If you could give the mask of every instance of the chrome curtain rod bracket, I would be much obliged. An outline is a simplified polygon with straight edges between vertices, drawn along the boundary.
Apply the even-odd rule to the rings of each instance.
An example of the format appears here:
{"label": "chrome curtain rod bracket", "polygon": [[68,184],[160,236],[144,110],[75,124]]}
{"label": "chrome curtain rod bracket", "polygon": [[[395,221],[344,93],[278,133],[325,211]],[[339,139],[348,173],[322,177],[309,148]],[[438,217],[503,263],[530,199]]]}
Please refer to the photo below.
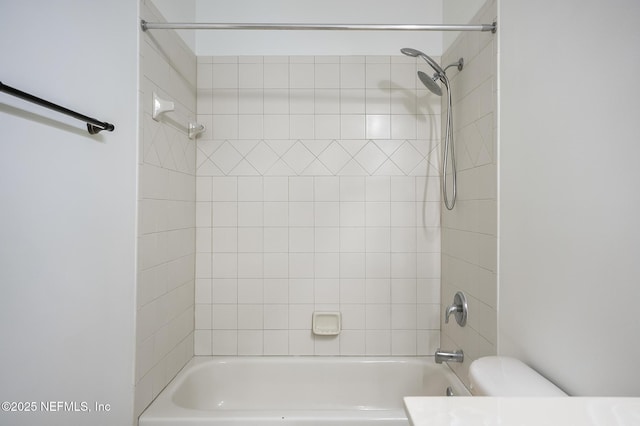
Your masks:
{"label": "chrome curtain rod bracket", "polygon": [[496,33],[497,23],[488,24],[470,25],[472,24],[459,25],[441,24],[443,25],[429,24],[320,24],[250,23],[168,23],[148,22],[141,19],[141,27],[143,31],[154,29],[174,29],[213,30],[340,30],[363,31],[479,31]]}
{"label": "chrome curtain rod bracket", "polygon": [[100,121],[48,101],[27,93],[6,85],[0,82],[0,91],[27,101],[72,117],[79,120],[86,122],[88,132],[92,135],[104,130],[112,132],[116,127],[109,123]]}

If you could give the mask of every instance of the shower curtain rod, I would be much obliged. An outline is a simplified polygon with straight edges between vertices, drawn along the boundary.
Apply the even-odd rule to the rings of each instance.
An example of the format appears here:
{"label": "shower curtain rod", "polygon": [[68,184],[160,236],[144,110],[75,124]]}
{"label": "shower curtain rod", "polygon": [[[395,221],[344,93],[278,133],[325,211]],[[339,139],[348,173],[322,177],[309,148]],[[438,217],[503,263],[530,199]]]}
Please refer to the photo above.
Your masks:
{"label": "shower curtain rod", "polygon": [[487,31],[496,32],[496,23],[475,25],[467,24],[463,25],[431,24],[295,24],[273,23],[168,23],[148,22],[141,19],[141,27],[144,32],[150,29],[188,29],[229,30],[341,30],[364,31]]}
{"label": "shower curtain rod", "polygon": [[35,96],[4,84],[0,81],[0,91],[38,105],[72,117],[78,120],[86,122],[87,130],[92,135],[104,130],[111,132],[115,129],[114,125],[107,122],[103,122],[72,110]]}

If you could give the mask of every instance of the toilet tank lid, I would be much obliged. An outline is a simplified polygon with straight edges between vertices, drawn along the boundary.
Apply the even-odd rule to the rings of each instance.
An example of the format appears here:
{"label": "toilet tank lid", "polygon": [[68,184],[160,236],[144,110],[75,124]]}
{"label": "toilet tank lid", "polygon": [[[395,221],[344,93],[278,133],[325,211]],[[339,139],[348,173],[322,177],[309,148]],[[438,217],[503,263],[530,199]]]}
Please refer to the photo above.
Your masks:
{"label": "toilet tank lid", "polygon": [[471,363],[469,370],[469,379],[473,395],[526,397],[535,396],[539,397],[554,396],[567,396],[567,394],[541,375],[518,359],[500,356],[490,356],[477,359]]}

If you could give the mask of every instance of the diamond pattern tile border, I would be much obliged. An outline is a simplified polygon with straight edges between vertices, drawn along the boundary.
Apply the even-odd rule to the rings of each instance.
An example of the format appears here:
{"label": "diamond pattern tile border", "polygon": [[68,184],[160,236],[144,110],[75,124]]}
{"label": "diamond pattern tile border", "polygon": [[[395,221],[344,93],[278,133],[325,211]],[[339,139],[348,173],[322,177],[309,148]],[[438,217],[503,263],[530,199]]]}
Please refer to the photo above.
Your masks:
{"label": "diamond pattern tile border", "polygon": [[214,176],[225,175],[230,176],[261,175],[347,176],[394,175],[417,176],[430,174],[426,167],[420,167],[432,163],[432,157],[438,153],[437,149],[425,154],[425,150],[416,149],[416,141],[402,140],[345,140],[323,140],[321,144],[316,140],[270,140],[240,141],[236,140],[212,141],[198,141],[199,156],[197,176]]}

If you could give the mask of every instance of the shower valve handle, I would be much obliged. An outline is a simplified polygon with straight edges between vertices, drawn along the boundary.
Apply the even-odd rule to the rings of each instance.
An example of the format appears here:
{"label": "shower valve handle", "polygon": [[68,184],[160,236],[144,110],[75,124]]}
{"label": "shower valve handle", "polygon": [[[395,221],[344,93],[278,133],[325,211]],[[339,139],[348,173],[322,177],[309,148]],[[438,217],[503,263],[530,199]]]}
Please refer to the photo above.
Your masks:
{"label": "shower valve handle", "polygon": [[468,309],[466,298],[463,293],[459,291],[455,295],[453,304],[447,307],[445,314],[445,323],[449,323],[449,318],[451,314],[454,314],[457,323],[461,326],[465,326],[466,324]]}
{"label": "shower valve handle", "polygon": [[451,305],[447,308],[445,316],[445,323],[447,323],[449,322],[449,318],[451,314],[462,310],[462,308],[458,305],[454,305],[456,304],[452,305]]}

